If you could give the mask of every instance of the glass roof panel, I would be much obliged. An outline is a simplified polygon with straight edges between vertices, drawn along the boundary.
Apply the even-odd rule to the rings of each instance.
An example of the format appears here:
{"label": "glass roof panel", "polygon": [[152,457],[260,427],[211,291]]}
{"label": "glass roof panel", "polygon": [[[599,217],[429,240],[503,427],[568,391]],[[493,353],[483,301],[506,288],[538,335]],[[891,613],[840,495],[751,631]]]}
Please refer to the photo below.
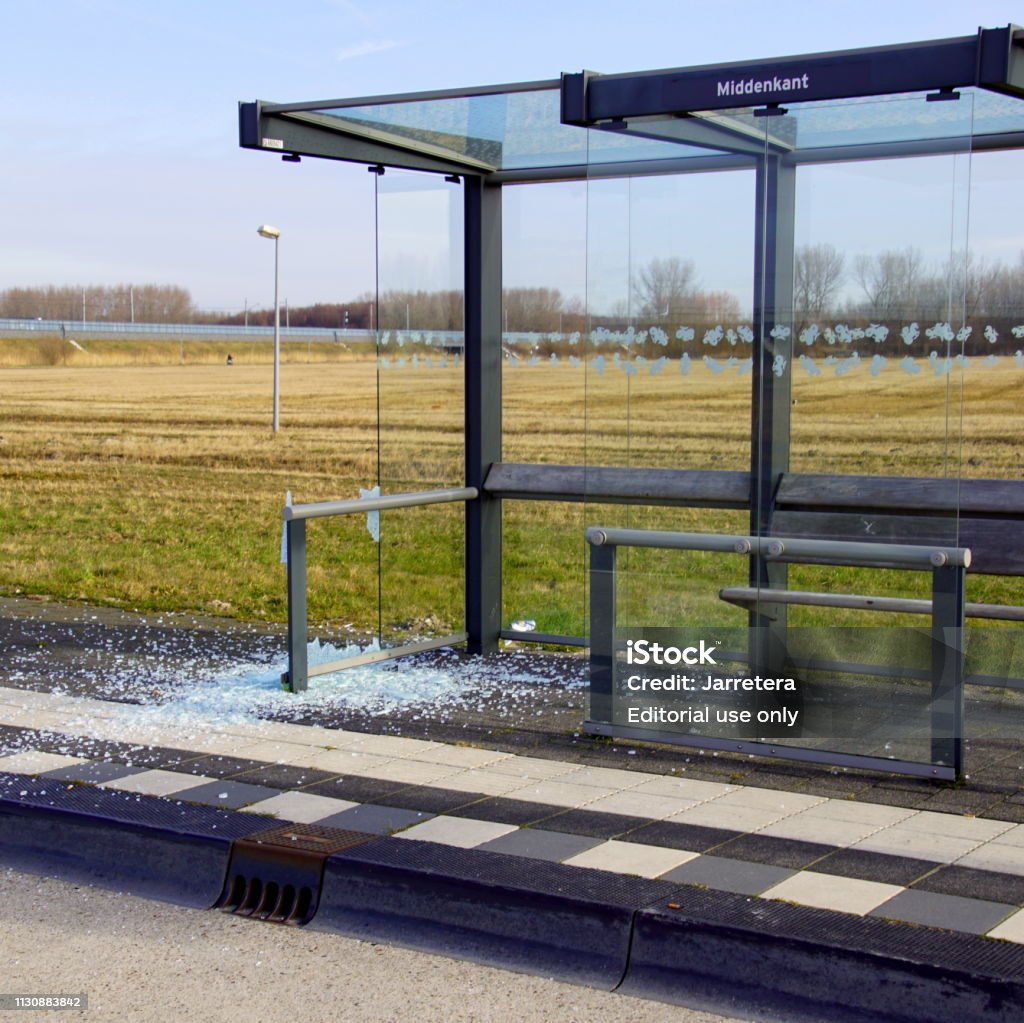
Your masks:
{"label": "glass roof panel", "polygon": [[[502,171],[580,165],[588,163],[587,132],[560,122],[560,91],[553,89],[406,101],[310,111],[322,125],[407,146],[426,149]],[[590,161],[609,162],[678,158],[687,155],[689,148],[670,142],[633,137],[619,133],[603,133],[599,144],[590,146]],[[706,156],[706,150],[693,149],[692,155]]]}

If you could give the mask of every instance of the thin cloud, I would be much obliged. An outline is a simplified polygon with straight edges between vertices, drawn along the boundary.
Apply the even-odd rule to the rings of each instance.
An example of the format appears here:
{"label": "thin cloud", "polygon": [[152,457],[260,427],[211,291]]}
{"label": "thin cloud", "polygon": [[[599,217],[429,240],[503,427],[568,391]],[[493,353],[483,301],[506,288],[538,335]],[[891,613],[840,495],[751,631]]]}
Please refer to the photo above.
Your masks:
{"label": "thin cloud", "polygon": [[339,51],[335,59],[340,62],[368,55],[388,51],[406,45],[403,41],[391,39],[383,40],[367,40],[345,48]]}

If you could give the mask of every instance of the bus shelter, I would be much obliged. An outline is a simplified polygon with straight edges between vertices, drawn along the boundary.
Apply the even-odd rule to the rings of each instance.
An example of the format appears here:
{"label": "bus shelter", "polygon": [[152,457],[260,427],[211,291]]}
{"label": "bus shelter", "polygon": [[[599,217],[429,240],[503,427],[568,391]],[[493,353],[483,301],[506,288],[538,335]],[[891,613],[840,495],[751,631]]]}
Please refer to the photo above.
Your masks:
{"label": "bus shelter", "polygon": [[[589,732],[957,779],[964,769],[965,684],[1011,705],[1018,696],[1024,595],[1024,464],[1020,444],[1024,382],[1024,32],[1011,25],[949,40],[607,76],[584,70],[544,81],[423,93],[284,103],[242,102],[239,144],[292,161],[315,157],[366,164],[377,180],[378,488],[368,499],[304,504],[285,510],[290,550],[290,685],[306,682],[306,522],[340,514],[379,513],[380,655],[464,640],[472,653],[490,653],[505,639],[591,648]],[[445,538],[445,597],[465,620],[411,628],[401,614],[403,533],[388,546],[388,519],[399,508]],[[417,322],[426,292],[449,318]]]}

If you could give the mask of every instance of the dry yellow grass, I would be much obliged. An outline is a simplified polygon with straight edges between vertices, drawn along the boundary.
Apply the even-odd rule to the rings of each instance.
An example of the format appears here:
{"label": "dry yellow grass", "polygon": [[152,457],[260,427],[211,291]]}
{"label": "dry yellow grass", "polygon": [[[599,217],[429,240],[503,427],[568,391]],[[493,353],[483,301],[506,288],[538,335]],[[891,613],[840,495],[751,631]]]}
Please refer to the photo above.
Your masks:
{"label": "dry yellow grass", "polygon": [[[278,562],[281,507],[286,489],[300,502],[353,496],[380,478],[385,492],[457,484],[463,479],[461,372],[455,365],[379,370],[372,359],[344,352],[334,362],[286,362],[282,376],[282,431],[270,433],[270,363],[225,365],[220,357],[205,364],[130,366],[106,364],[4,369],[0,375],[0,470],[3,480],[0,592],[44,593],[57,598],[144,608],[214,610],[251,618],[284,619],[284,574]],[[746,469],[750,445],[750,377],[711,373],[697,362],[684,377],[673,362],[661,373],[628,375],[609,363],[603,375],[564,363],[505,367],[505,457],[508,461]],[[797,367],[794,385],[792,468],[798,471],[946,475],[1022,478],[1022,371],[1002,359],[997,367],[971,366],[962,388],[925,370],[913,379],[898,371],[809,378]],[[385,516],[383,545],[372,544],[361,520],[318,522],[311,526],[310,606],[312,619],[413,629],[430,617],[458,625],[461,597],[462,509],[445,506]],[[580,633],[585,627],[583,526],[596,523],[745,533],[746,514],[675,509],[607,508],[509,502],[505,512],[505,618],[533,617],[543,631]],[[734,567],[694,556],[674,567],[637,557],[633,569],[661,584],[694,588],[696,606],[710,607],[708,594],[736,580]],[[899,591],[904,582],[877,576],[852,588]],[[973,580],[973,599],[993,599],[993,583]],[[1021,601],[1020,587],[1013,581],[996,587],[1002,598]],[[824,576],[801,569],[804,582],[818,585]]]}

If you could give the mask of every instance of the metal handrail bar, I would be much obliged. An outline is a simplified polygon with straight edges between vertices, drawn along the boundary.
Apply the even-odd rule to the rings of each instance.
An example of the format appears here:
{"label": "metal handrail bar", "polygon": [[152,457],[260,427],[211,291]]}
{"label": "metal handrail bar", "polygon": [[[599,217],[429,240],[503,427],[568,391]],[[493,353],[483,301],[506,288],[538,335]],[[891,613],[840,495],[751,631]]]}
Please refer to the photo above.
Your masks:
{"label": "metal handrail bar", "polygon": [[857,566],[880,562],[909,569],[930,570],[940,567],[970,567],[971,553],[969,548],[810,539],[741,536],[596,527],[585,530],[585,538],[592,546],[639,547],[751,554],[778,561],[823,558],[829,562]]}
{"label": "metal handrail bar", "polygon": [[307,690],[309,676],[363,663],[381,660],[465,640],[465,633],[457,633],[443,639],[411,644],[376,653],[369,660],[366,655],[316,667],[311,671],[308,664],[307,650],[308,636],[306,548],[306,521],[311,519],[447,503],[464,502],[478,498],[479,492],[475,486],[404,493],[374,497],[284,506],[283,512],[287,559],[288,630],[288,670],[282,677],[282,682],[292,693]]}
{"label": "metal handrail bar", "polygon": [[360,514],[376,511],[472,500],[478,497],[479,491],[473,487],[466,487],[402,493],[371,498],[348,499],[286,506],[283,511],[284,522],[349,514]]}

